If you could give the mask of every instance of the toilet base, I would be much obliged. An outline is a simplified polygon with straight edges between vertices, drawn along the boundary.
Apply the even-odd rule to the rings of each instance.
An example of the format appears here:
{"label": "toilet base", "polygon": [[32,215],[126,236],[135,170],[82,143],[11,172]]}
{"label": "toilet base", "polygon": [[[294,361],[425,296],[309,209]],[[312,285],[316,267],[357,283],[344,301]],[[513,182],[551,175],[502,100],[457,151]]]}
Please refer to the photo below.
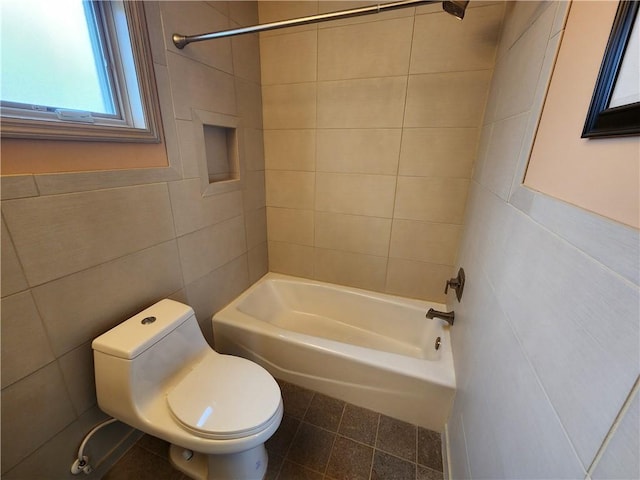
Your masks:
{"label": "toilet base", "polygon": [[254,480],[262,480],[266,473],[268,462],[267,452],[263,444],[248,450],[232,454],[216,455],[207,455],[192,451],[192,457],[188,458],[190,450],[172,444],[170,447],[169,458],[174,467],[195,480],[235,480],[239,479]]}

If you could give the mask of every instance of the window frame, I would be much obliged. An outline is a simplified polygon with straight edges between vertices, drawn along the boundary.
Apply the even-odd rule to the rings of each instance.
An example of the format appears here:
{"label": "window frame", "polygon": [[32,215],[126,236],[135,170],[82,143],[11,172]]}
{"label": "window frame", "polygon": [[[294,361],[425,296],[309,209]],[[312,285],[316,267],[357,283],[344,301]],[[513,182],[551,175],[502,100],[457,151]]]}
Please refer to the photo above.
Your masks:
{"label": "window frame", "polygon": [[621,0],[619,4],[598,76],[582,133],[580,138],[606,138],[618,136],[640,135],[640,101],[614,107],[609,107],[610,102],[634,24],[637,20],[640,1]]}
{"label": "window frame", "polygon": [[[116,110],[121,112],[125,120],[107,114],[94,116],[96,123],[58,120],[54,111],[43,115],[37,112],[24,118],[25,110],[1,106],[2,121],[0,127],[0,136],[8,138],[112,142],[160,143],[162,139],[161,119],[149,38],[147,30],[143,2],[122,1],[120,15],[124,13],[126,22],[118,18],[118,13],[110,2],[92,2],[98,21],[103,22],[103,29],[109,37],[105,43],[112,79],[119,94],[115,97]],[[125,50],[120,48],[119,44],[125,41],[130,42],[132,57],[123,59],[133,65],[136,73],[137,81],[127,80],[122,63]],[[140,113],[136,114],[130,106],[130,101],[136,101],[138,91],[140,100],[137,108]],[[128,90],[139,90],[129,95]],[[116,49],[123,53],[114,52]],[[128,35],[128,39],[121,38]]]}

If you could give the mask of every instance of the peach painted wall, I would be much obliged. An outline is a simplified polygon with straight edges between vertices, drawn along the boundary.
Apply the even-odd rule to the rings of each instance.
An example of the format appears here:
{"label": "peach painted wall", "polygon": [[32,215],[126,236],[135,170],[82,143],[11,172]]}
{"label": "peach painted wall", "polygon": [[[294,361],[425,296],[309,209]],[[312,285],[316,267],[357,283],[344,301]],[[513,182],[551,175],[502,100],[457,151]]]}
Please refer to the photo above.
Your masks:
{"label": "peach painted wall", "polygon": [[1,156],[1,170],[3,175],[71,172],[160,167],[168,165],[167,155],[164,142],[153,144],[133,143],[97,142],[88,142],[10,139],[3,138],[0,146]]}
{"label": "peach painted wall", "polygon": [[[584,139],[580,137],[618,2],[594,2],[576,2],[572,4],[564,36],[551,82],[525,179],[526,186],[635,228],[640,227],[640,138],[630,137],[607,139]],[[588,56],[584,52],[598,52]]]}

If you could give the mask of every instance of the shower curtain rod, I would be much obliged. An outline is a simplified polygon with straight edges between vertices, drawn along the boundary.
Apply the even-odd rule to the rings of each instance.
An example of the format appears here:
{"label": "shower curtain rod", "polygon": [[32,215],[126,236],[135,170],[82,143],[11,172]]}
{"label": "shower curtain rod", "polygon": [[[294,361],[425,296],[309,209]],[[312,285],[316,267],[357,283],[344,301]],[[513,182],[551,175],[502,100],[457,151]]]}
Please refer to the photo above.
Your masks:
{"label": "shower curtain rod", "polygon": [[[311,16],[296,18],[251,26],[189,36],[175,33],[172,37],[173,43],[178,49],[182,49],[190,43],[204,41],[219,38],[265,31],[316,23],[371,14],[379,13],[384,11],[405,8],[417,5],[439,3],[443,0],[403,0],[397,2],[373,5],[371,6],[320,14]],[[442,2],[444,10],[462,21],[468,1],[453,0]]]}

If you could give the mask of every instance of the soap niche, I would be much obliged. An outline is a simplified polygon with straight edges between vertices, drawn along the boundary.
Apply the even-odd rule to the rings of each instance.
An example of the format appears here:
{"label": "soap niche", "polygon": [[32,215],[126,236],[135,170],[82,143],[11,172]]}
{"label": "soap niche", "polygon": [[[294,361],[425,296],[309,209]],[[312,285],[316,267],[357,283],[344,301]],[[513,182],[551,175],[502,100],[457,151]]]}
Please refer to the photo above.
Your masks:
{"label": "soap niche", "polygon": [[205,148],[205,154],[208,180],[210,184],[240,179],[237,140],[237,132],[236,128],[203,124],[203,129]]}
{"label": "soap niche", "polygon": [[243,189],[243,137],[241,123],[238,117],[194,109],[192,111],[194,134],[194,150],[198,158],[198,165],[201,182],[201,191],[203,196],[206,196]]}

